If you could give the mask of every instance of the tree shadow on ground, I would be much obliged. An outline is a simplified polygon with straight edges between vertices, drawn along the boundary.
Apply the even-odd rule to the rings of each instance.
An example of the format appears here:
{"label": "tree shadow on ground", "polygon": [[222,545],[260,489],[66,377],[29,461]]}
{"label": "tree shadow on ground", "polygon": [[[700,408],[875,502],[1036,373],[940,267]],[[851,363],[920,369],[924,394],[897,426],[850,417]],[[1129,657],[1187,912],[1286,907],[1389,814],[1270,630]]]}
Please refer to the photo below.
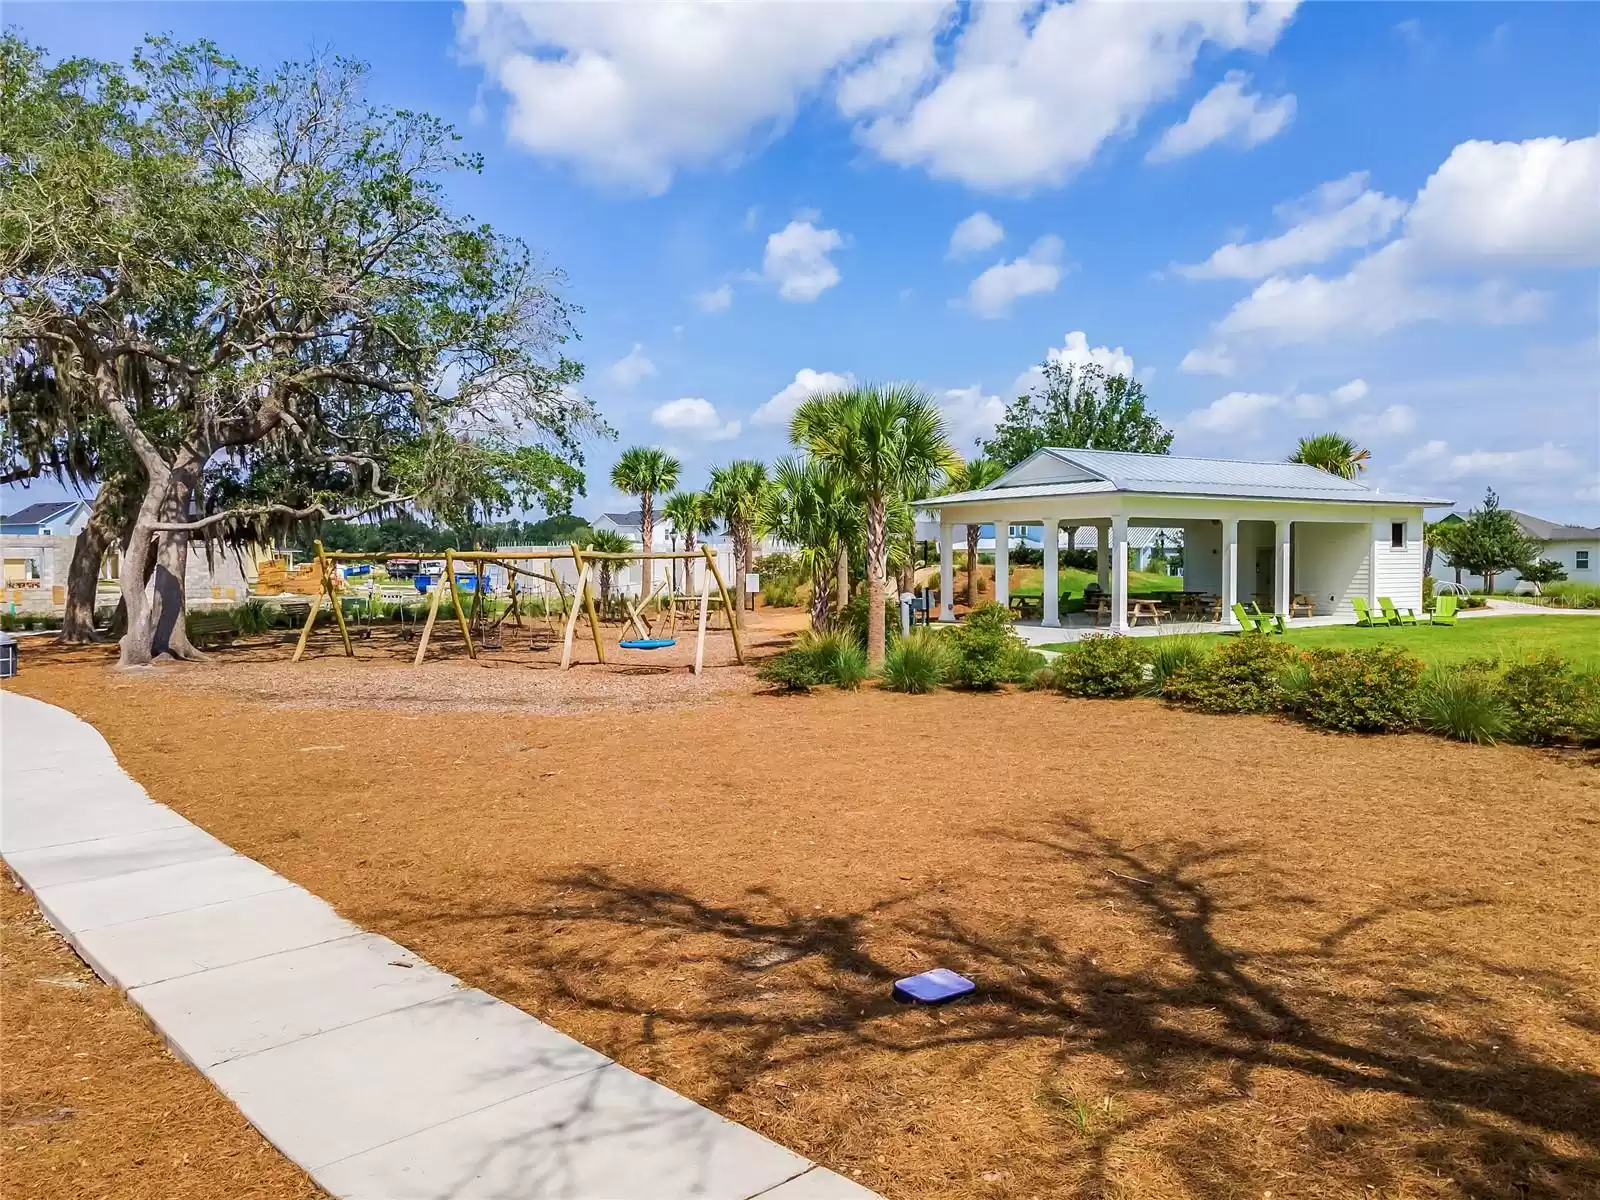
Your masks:
{"label": "tree shadow on ground", "polygon": [[[1029,1094],[1008,1099],[1057,1108],[1072,1134],[1048,1148],[1085,1196],[1127,1195],[1118,1156],[1133,1142],[1157,1143],[1166,1168],[1194,1196],[1234,1196],[1261,1175],[1259,1125],[1273,1121],[1256,1094],[1281,1095],[1281,1081],[1326,1089],[1279,1162],[1306,1186],[1282,1194],[1344,1194],[1429,1181],[1428,1195],[1575,1199],[1600,1195],[1600,1077],[1560,1061],[1547,1046],[1591,1043],[1600,1021],[1578,978],[1496,962],[1455,946],[1444,970],[1436,952],[1381,932],[1398,910],[1382,904],[1320,928],[1316,901],[1282,884],[1252,847],[1165,840],[1130,846],[1078,820],[1029,835],[994,832],[1069,893],[1073,905],[1097,906],[1114,917],[1122,944],[1097,949],[1036,919],[975,922],[906,893],[848,915],[803,911],[764,889],[731,906],[590,869],[553,881],[553,904],[428,915],[422,924],[468,924],[502,940],[495,961],[507,966],[501,995],[524,993],[532,971],[539,1000],[627,1017],[637,1047],[667,1035],[694,1036],[724,1103],[770,1076],[859,1064],[881,1074],[884,1059],[973,1047],[981,1054],[950,1054],[947,1070],[970,1079],[998,1056],[1023,1046],[1038,1070]],[[947,1010],[911,1013],[888,998],[892,979],[934,963],[954,966],[980,982],[978,998]],[[1120,1106],[1099,1112],[1056,1082],[1081,1061],[1105,1065],[1119,1080]],[[1448,916],[1487,901],[1448,895],[1406,903]],[[688,973],[695,984],[665,1005],[651,982]],[[1537,1027],[1506,1000],[1509,985],[1540,1002]],[[1238,932],[1257,915],[1270,916],[1269,934],[1245,938]],[[629,1044],[599,1047],[628,1059]]]}

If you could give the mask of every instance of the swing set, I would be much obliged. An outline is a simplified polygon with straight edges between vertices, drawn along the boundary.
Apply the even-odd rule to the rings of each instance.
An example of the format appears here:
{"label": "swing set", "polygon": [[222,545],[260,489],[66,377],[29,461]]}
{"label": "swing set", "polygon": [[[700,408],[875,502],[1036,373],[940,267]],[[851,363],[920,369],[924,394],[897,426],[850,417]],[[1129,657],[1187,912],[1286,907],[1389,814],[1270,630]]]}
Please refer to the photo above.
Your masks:
{"label": "swing set", "polygon": [[[687,551],[594,552],[572,545],[566,550],[444,550],[444,576],[434,588],[412,663],[417,667],[424,661],[446,588],[451,592],[452,604],[469,658],[478,659],[480,650],[500,649],[502,628],[508,617],[516,628],[522,625],[520,578],[533,579],[555,590],[562,621],[560,670],[571,668],[579,613],[585,614],[599,663],[607,662],[594,596],[594,579],[602,563],[642,561],[685,562],[703,561],[693,672],[701,675],[713,582],[731,633],[737,662],[744,663],[742,643],[728,590],[710,547]],[[676,646],[679,600],[673,593],[671,569],[638,604],[623,598],[626,620],[636,636],[619,640],[619,649],[649,652]],[[416,552],[372,553],[326,551],[318,540],[315,557],[322,586],[319,595],[310,606],[291,661],[301,661],[324,598],[328,599],[347,657],[354,657],[354,648],[339,591],[339,562],[385,563],[393,559],[417,559]],[[492,614],[485,586],[485,569],[492,565],[504,569],[509,580],[510,602],[506,609]],[[665,590],[667,613],[664,637],[651,630],[645,613]],[[473,576],[470,608],[464,603],[457,566],[468,567]],[[571,562],[576,576],[570,595],[554,566],[559,562]],[[547,595],[541,608],[550,633],[554,634]],[[370,608],[366,630],[361,636],[370,635]],[[539,563],[549,564],[549,570],[538,570]]]}

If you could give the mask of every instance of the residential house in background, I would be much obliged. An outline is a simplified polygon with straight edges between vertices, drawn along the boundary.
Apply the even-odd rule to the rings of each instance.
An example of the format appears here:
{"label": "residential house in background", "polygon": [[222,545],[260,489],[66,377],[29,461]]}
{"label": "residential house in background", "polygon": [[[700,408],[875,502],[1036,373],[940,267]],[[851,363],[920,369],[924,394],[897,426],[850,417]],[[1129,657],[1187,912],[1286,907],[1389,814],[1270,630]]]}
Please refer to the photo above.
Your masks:
{"label": "residential house in background", "polygon": [[[1540,557],[1558,562],[1565,570],[1569,579],[1600,583],[1600,528],[1564,524],[1515,510],[1508,510],[1523,532],[1545,543],[1545,548]],[[1457,582],[1457,571],[1443,551],[1434,553],[1431,574],[1437,582]],[[1520,581],[1520,575],[1513,570],[1496,574],[1496,591],[1511,592]],[[1470,589],[1484,587],[1482,576],[1461,570],[1459,581]]]}

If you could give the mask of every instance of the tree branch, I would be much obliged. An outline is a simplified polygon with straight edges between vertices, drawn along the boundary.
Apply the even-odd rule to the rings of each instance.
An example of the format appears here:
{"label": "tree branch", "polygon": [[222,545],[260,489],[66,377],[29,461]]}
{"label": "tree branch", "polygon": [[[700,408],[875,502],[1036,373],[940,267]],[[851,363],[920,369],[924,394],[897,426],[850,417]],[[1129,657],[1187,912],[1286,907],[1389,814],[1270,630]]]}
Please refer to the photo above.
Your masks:
{"label": "tree branch", "polygon": [[197,532],[242,517],[280,515],[295,520],[318,519],[328,521],[346,521],[355,520],[384,508],[413,501],[416,497],[409,495],[384,496],[361,508],[347,512],[329,512],[324,505],[314,505],[301,508],[280,504],[228,509],[195,521],[185,522],[158,522],[151,527],[158,532]]}

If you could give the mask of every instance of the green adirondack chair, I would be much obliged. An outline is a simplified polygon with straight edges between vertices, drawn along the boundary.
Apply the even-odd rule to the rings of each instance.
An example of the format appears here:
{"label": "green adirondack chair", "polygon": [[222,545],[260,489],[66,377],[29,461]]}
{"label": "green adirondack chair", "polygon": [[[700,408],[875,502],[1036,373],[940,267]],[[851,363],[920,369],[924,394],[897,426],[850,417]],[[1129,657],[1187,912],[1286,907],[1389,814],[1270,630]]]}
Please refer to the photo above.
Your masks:
{"label": "green adirondack chair", "polygon": [[1412,609],[1398,610],[1390,597],[1379,597],[1379,602],[1386,622],[1391,625],[1417,625],[1417,618]]}
{"label": "green adirondack chair", "polygon": [[1372,628],[1389,623],[1384,619],[1373,615],[1365,598],[1357,596],[1352,598],[1351,602],[1358,619],[1356,623],[1358,627]]}
{"label": "green adirondack chair", "polygon": [[1235,602],[1230,608],[1240,627],[1240,633],[1256,633],[1265,632],[1265,630],[1257,617],[1246,610],[1241,603]]}
{"label": "green adirondack chair", "polygon": [[1458,598],[1452,594],[1445,594],[1436,598],[1435,607],[1430,619],[1430,624],[1434,625],[1455,626],[1457,622]]}
{"label": "green adirondack chair", "polygon": [[1281,613],[1274,613],[1268,618],[1263,616],[1263,622],[1270,619],[1273,626],[1273,632],[1282,635],[1286,635],[1288,631],[1285,615]]}

